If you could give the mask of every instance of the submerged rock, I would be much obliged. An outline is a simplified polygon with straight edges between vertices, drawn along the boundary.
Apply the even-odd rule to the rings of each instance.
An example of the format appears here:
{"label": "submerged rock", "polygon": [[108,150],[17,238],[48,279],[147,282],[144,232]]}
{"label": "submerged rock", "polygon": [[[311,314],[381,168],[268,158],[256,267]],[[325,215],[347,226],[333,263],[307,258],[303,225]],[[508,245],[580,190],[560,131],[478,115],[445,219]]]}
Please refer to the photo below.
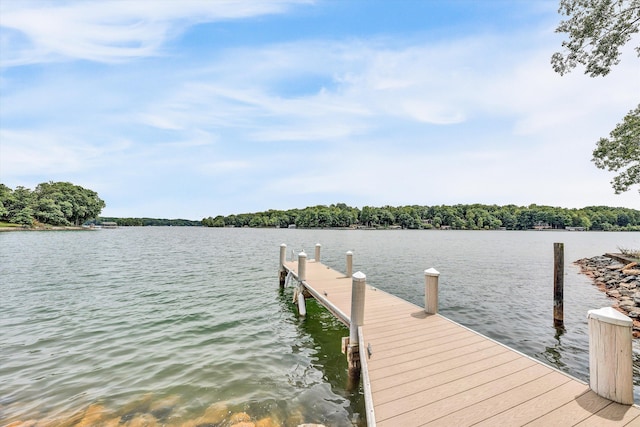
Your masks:
{"label": "submerged rock", "polygon": [[244,412],[239,412],[241,413],[234,413],[230,418],[230,422],[232,425],[238,423],[251,421],[251,416],[248,414]]}
{"label": "submerged rock", "polygon": [[106,413],[104,406],[97,404],[91,404],[87,409],[82,419],[75,425],[78,427],[91,427],[99,423],[105,415]]}
{"label": "submerged rock", "polygon": [[159,400],[152,403],[149,408],[149,413],[159,420],[165,420],[169,417],[181,400],[180,396],[172,395]]}
{"label": "submerged rock", "polygon": [[281,423],[276,421],[274,418],[270,417],[266,417],[256,421],[255,426],[258,427],[280,427]]}
{"label": "submerged rock", "polygon": [[227,405],[223,402],[216,402],[209,406],[205,411],[202,417],[198,418],[194,424],[196,427],[201,425],[206,426],[210,425],[213,426],[217,425],[221,423],[227,419],[231,413]]}
{"label": "submerged rock", "polygon": [[156,418],[149,414],[139,414],[125,424],[126,427],[158,427],[159,425]]}

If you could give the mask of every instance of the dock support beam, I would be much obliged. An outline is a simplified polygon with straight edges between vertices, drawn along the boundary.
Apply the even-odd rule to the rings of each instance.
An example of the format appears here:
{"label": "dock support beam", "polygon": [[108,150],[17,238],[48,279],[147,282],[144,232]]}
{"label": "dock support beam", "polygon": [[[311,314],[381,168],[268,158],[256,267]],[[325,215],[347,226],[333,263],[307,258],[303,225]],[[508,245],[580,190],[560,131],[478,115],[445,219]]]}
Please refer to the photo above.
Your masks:
{"label": "dock support beam", "polygon": [[320,242],[315,245],[315,262],[320,262],[321,246]]}
{"label": "dock support beam", "polygon": [[287,274],[287,272],[284,266],[286,259],[286,250],[287,246],[284,242],[280,246],[279,272],[279,280],[280,288],[284,288]]}
{"label": "dock support beam", "polygon": [[354,385],[359,382],[360,374],[360,368],[359,339],[358,328],[363,325],[366,284],[366,275],[361,272],[356,272],[352,277],[352,296],[350,322],[350,331],[349,342],[347,348],[347,356],[349,376],[349,381],[350,385]]}
{"label": "dock support beam", "polygon": [[431,268],[424,271],[425,279],[425,309],[426,313],[431,314],[437,314],[438,310],[438,290],[439,272],[433,268]]}
{"label": "dock support beam", "polygon": [[346,254],[346,277],[351,277],[353,273],[353,252],[351,251],[347,251]]}
{"label": "dock support beam", "polygon": [[554,327],[560,329],[564,328],[563,319],[563,296],[564,274],[564,243],[554,243]]}
{"label": "dock support beam", "polygon": [[611,307],[606,307],[596,310],[588,310],[589,342],[589,354],[590,388],[601,397],[626,405],[634,404],[633,391],[632,331],[633,321],[629,318]]}

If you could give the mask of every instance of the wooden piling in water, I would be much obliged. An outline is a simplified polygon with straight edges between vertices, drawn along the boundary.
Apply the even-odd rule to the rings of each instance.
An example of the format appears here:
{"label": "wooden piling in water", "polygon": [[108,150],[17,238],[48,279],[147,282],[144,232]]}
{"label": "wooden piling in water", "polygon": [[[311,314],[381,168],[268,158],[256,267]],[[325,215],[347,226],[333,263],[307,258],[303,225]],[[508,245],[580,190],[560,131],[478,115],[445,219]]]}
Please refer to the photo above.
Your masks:
{"label": "wooden piling in water", "polygon": [[286,250],[287,246],[284,242],[280,246],[279,270],[279,280],[280,288],[284,288],[286,280],[287,272],[284,266],[286,259]]}
{"label": "wooden piling in water", "polygon": [[353,273],[353,252],[351,251],[347,251],[346,254],[346,277],[351,277]]}
{"label": "wooden piling in water", "polygon": [[320,262],[321,246],[320,242],[315,245],[315,262]]}
{"label": "wooden piling in water", "polygon": [[564,243],[554,243],[554,326],[557,328],[564,328],[563,319],[563,296],[564,274]]}

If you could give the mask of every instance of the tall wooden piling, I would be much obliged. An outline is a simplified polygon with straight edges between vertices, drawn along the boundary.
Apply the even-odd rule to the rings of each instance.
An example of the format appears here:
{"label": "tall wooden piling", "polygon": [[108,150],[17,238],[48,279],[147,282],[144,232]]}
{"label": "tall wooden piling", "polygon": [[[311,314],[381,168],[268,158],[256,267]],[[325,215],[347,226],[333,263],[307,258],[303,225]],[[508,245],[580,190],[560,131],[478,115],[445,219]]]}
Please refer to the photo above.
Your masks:
{"label": "tall wooden piling", "polygon": [[318,242],[315,246],[315,262],[320,262],[321,248],[321,244],[319,243]]}
{"label": "tall wooden piling", "polygon": [[361,272],[356,272],[352,277],[352,290],[350,324],[350,331],[349,342],[347,350],[347,356],[349,375],[350,378],[359,380],[360,372],[360,366],[359,341],[358,328],[363,325],[364,317],[366,282],[366,275]]}
{"label": "tall wooden piling", "polygon": [[590,310],[588,314],[589,336],[589,357],[590,387],[597,394],[603,397],[623,404],[630,405],[634,403],[633,392],[632,328],[633,324],[632,319],[624,315],[611,307],[606,307],[596,310]]}
{"label": "tall wooden piling", "polygon": [[563,296],[564,274],[564,243],[554,243],[554,326],[557,328],[563,328]]}
{"label": "tall wooden piling", "polygon": [[353,252],[351,251],[347,251],[346,254],[346,277],[351,277],[353,273]]}
{"label": "tall wooden piling", "polygon": [[438,310],[438,290],[439,272],[433,268],[431,268],[424,271],[425,279],[425,309],[426,313],[431,314],[437,314]]}
{"label": "tall wooden piling", "polygon": [[287,272],[284,266],[284,265],[286,261],[286,250],[287,246],[284,242],[280,246],[279,270],[279,283],[281,288],[284,288],[286,280]]}

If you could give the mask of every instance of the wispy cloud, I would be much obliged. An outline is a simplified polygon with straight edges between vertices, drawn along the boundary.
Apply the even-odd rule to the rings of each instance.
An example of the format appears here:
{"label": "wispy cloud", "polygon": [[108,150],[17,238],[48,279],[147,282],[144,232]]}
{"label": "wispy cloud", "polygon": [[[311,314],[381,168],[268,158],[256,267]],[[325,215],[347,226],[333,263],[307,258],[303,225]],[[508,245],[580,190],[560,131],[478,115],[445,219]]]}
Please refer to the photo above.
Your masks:
{"label": "wispy cloud", "polygon": [[285,12],[293,5],[310,1],[288,0],[271,1],[239,0],[184,0],[180,1],[102,1],[97,3],[72,1],[2,2],[0,9],[2,15],[0,39],[2,52],[2,67],[66,59],[83,59],[102,62],[117,62],[129,59],[162,54],[162,47],[167,40],[177,36],[188,27],[199,23],[238,19]]}

